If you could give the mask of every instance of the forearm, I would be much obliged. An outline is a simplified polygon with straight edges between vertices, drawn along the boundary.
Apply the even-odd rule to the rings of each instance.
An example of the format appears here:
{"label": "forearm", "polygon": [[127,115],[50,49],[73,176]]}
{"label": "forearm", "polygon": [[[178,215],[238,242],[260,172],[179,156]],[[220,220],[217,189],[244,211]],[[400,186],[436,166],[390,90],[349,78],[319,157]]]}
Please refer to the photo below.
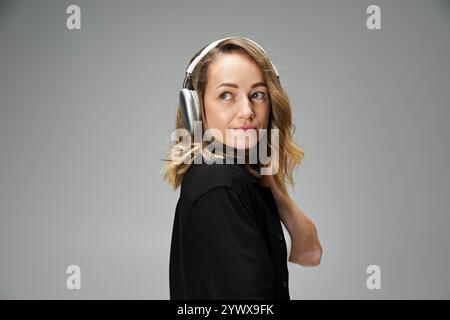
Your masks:
{"label": "forearm", "polygon": [[274,175],[264,175],[262,178],[262,185],[270,187],[276,203],[281,220],[288,230],[291,240],[291,250],[289,258],[289,261],[304,266],[316,266],[320,263],[322,252],[322,248],[320,243],[315,225],[309,217],[301,211],[299,207],[295,203],[288,195],[283,193],[277,185],[273,176]]}
{"label": "forearm", "polygon": [[277,201],[285,204],[278,208],[281,220],[288,231],[291,239],[291,249],[289,259],[290,262],[299,264],[303,266],[315,266],[320,263],[322,252],[322,248],[318,237],[317,230],[313,222],[296,204],[291,198],[285,196],[284,201]]}

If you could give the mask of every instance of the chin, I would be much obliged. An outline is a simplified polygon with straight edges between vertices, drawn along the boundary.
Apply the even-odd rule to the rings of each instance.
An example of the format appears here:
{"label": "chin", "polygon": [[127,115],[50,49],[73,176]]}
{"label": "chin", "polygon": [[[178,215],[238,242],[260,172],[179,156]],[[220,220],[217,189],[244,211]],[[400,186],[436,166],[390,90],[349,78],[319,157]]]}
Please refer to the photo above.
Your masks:
{"label": "chin", "polygon": [[258,139],[258,134],[257,129],[250,129],[255,131],[247,132],[240,130],[234,130],[233,128],[232,132],[227,132],[232,134],[227,134],[226,137],[227,145],[234,147],[234,148],[239,150],[246,149],[250,149],[257,145]]}
{"label": "chin", "polygon": [[247,136],[247,139],[241,138],[237,138],[236,141],[231,141],[227,142],[227,145],[234,147],[234,148],[239,150],[246,149],[250,149],[256,146],[257,142],[257,140],[255,139],[249,139]]}

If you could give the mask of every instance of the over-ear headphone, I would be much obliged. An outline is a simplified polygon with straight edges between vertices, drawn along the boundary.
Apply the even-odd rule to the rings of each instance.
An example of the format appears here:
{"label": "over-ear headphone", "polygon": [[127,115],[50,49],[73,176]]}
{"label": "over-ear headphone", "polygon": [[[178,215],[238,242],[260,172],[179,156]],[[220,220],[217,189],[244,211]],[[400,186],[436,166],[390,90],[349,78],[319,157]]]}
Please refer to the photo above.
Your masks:
{"label": "over-ear headphone", "polygon": [[[186,129],[193,135],[194,131],[194,123],[201,120],[201,113],[198,95],[196,91],[186,88],[187,83],[189,78],[196,66],[199,62],[210,50],[214,48],[223,41],[234,37],[227,37],[215,41],[210,44],[204,48],[201,52],[188,66],[182,88],[179,95],[181,112]],[[267,54],[261,46],[251,39],[245,38],[245,39],[250,41],[259,47],[263,52]],[[274,64],[270,61],[273,68],[275,72],[277,77],[279,78],[279,74]]]}

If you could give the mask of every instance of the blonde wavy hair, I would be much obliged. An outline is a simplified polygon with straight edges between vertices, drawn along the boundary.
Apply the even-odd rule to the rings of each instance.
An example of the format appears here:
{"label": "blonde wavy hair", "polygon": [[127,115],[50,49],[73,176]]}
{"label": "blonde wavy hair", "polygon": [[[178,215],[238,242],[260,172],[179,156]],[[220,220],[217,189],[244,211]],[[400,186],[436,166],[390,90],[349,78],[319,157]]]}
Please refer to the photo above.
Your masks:
{"label": "blonde wavy hair", "polygon": [[[273,150],[270,144],[270,129],[279,129],[278,169],[274,177],[276,183],[282,192],[287,195],[286,181],[294,188],[293,171],[301,162],[304,156],[304,151],[293,142],[292,136],[295,131],[295,127],[292,123],[292,110],[289,99],[273,69],[269,58],[258,46],[242,37],[234,37],[223,41],[204,56],[194,69],[186,86],[197,92],[201,109],[201,119],[205,120],[204,99],[207,81],[207,74],[208,68],[218,55],[237,52],[245,54],[254,60],[261,68],[269,93],[271,106],[268,126],[267,130],[268,136],[269,153]],[[176,190],[181,184],[183,177],[193,162],[192,155],[196,152],[209,159],[217,157],[207,150],[208,142],[195,143],[192,135],[191,142],[188,148],[182,148],[179,141],[169,148],[162,173],[165,180]],[[245,163],[245,167],[252,176],[261,177],[259,168],[266,166],[258,161],[257,165]],[[176,114],[176,124],[175,129],[185,128],[179,105]],[[203,47],[191,58],[190,63],[198,56],[205,47]],[[179,159],[189,157],[191,161],[174,161],[175,158]],[[202,136],[205,129],[204,121],[202,121]],[[180,158],[180,149],[182,153]]]}

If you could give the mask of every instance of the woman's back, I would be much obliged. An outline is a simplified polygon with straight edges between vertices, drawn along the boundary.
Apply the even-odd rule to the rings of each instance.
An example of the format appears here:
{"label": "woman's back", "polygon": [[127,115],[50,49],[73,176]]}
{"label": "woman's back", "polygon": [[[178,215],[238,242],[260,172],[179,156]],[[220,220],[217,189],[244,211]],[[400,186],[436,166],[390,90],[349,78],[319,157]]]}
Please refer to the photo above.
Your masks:
{"label": "woman's back", "polygon": [[287,249],[275,201],[269,187],[260,186],[257,179],[247,172],[243,164],[210,164],[192,164],[183,179],[175,214],[172,234],[170,258],[170,299],[264,299],[289,300],[287,257]]}

